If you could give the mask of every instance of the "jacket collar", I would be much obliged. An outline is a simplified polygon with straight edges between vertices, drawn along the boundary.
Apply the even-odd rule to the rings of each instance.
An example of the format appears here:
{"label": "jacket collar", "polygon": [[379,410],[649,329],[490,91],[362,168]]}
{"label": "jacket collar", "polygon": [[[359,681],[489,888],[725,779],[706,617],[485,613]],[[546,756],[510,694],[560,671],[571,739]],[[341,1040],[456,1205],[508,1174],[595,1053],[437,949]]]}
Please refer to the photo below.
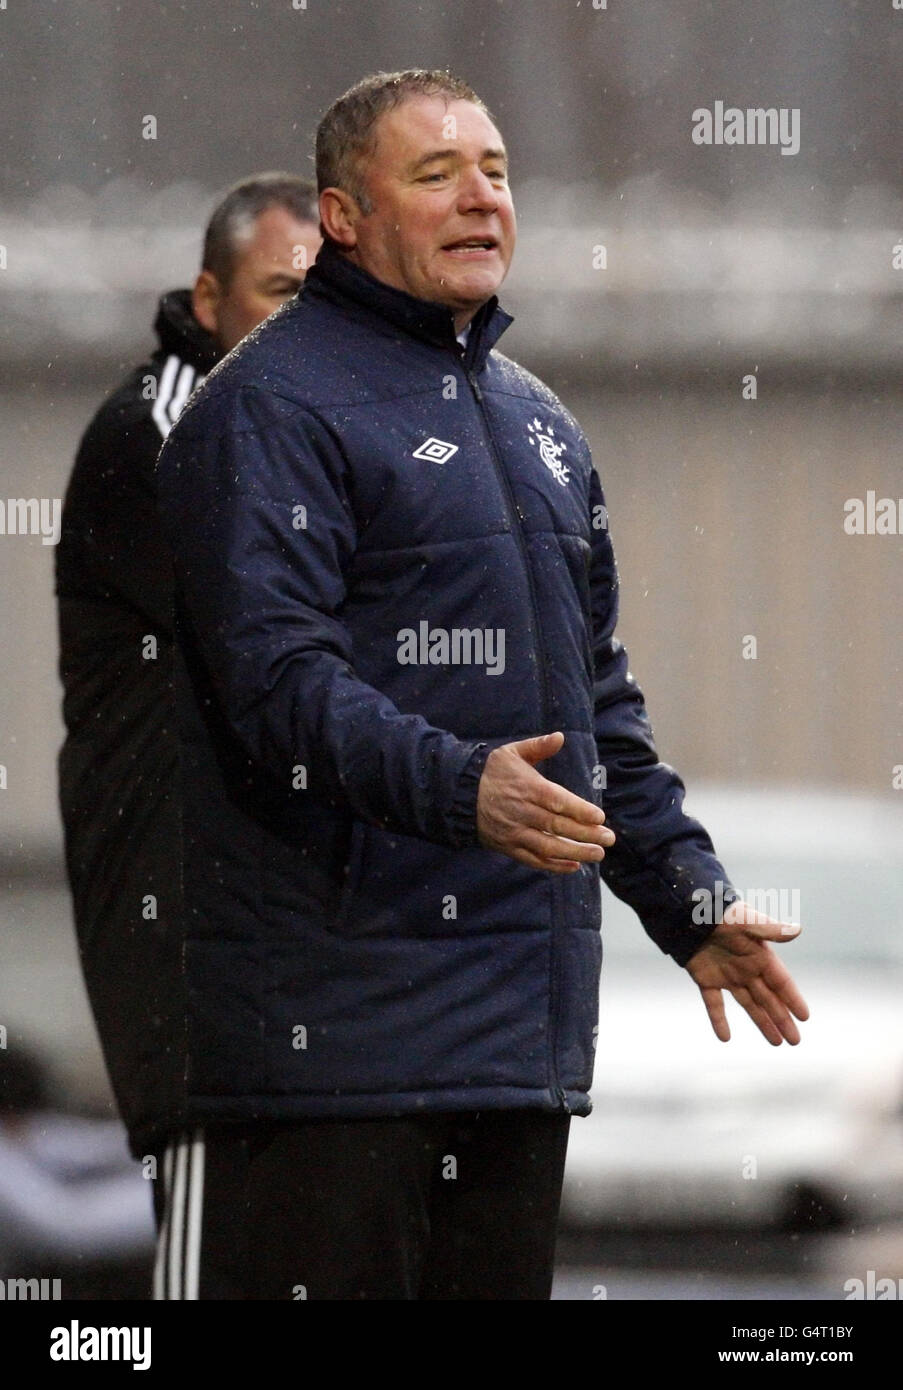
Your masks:
{"label": "jacket collar", "polygon": [[177,356],[204,374],[213,368],[221,355],[214,339],[196,320],[191,309],[191,292],[187,289],[176,289],[166,293],[160,297],[154,328],[159,340],[160,350]]}
{"label": "jacket collar", "polygon": [[464,359],[469,368],[480,372],[493,345],[513,321],[513,317],[500,308],[497,297],[493,295],[477,312],[472,320],[466,349],[457,341],[452,312],[445,306],[419,299],[380,281],[351,261],[327,240],[322,246],[301,290],[301,296],[311,295],[367,311],[400,329],[437,346],[445,347]]}

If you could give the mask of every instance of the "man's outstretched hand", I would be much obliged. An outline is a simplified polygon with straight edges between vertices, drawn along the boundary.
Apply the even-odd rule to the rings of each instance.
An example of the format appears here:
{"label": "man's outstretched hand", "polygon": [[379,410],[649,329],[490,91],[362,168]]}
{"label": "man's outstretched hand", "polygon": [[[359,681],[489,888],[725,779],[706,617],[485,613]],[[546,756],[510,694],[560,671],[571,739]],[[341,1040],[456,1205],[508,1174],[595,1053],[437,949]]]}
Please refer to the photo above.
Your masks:
{"label": "man's outstretched hand", "polygon": [[604,825],[605,817],[600,808],[541,775],[534,765],[556,754],[564,744],[564,735],[559,731],[502,745],[491,751],[485,763],[479,785],[477,804],[477,830],[483,846],[501,852],[528,866],[558,873],[571,873],[579,869],[581,862],[596,862],[604,858],[604,847],[614,843],[615,834]]}
{"label": "man's outstretched hand", "polygon": [[777,921],[741,902],[735,902],[725,909],[723,919],[703,946],[690,958],[685,967],[700,989],[713,1028],[720,1041],[729,1041],[731,1035],[721,990],[728,990],[747,1012],[769,1043],[776,1046],[785,1041],[795,1046],[801,1039],[794,1018],[804,1021],[809,1018],[809,1011],[790,974],[768,943],[789,941],[799,934],[801,927]]}
{"label": "man's outstretched hand", "polygon": [[[542,776],[535,766],[559,751],[565,739],[560,731],[498,746],[487,758],[480,781],[477,803],[477,831],[482,844],[532,867],[558,873],[573,873],[584,862],[598,862],[615,839],[600,808]],[[768,942],[786,942],[799,934],[799,926],[782,923],[738,901],[725,910],[722,921],[685,967],[700,989],[714,1032],[721,1041],[730,1041],[730,1033],[721,992],[726,989],[741,1004],[770,1044],[797,1044],[801,1037],[793,1017],[805,1022],[810,1013],[791,976]]]}

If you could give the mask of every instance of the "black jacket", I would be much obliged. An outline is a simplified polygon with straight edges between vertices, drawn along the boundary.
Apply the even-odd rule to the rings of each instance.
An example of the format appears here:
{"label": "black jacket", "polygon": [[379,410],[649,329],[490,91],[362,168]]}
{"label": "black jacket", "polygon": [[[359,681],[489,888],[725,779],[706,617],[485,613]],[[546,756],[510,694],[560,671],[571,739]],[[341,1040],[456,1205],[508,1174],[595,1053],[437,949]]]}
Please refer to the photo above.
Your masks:
{"label": "black jacket", "polygon": [[184,1007],[179,1000],[181,929],[178,918],[177,822],[173,800],[177,747],[171,715],[172,563],[161,533],[155,499],[154,463],[161,444],[189,394],[218,358],[213,340],[193,318],[187,289],[163,295],[155,323],[160,345],[150,360],[138,366],[103,404],[82,438],[64,504],[61,537],[55,554],[65,741],[59,755],[59,790],[67,865],[83,972],[110,1079],[136,1157],[143,1155],[155,1134],[168,1130],[180,1115],[184,1051],[180,1043]]}
{"label": "black jacket", "polygon": [[157,468],[161,518],[175,557],[177,636],[174,670],[181,748],[188,1033],[187,1107],[192,1118],[356,1116],[518,1106],[589,1111],[601,959],[599,866],[558,877],[482,848],[475,829],[479,778],[491,747],[546,731],[563,730],[565,746],[541,771],[586,799],[600,800],[618,837],[601,870],[613,890],[632,904],[660,947],[682,964],[712,930],[693,925],[693,891],[728,879],[702,826],[682,812],[683,783],[657,755],[642,696],[616,635],[617,576],[599,476],[578,423],[545,385],[494,349],[510,320],[493,298],[477,315],[462,351],[449,311],[381,284],[326,245],[301,290],[209,375],[163,446]]}

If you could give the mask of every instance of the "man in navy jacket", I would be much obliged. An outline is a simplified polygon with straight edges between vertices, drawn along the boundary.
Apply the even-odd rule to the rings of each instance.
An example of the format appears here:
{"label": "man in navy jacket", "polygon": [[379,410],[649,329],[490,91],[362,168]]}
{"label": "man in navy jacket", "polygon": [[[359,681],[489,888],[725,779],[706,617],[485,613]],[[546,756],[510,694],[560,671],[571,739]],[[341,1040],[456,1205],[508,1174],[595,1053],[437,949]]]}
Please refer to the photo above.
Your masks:
{"label": "man in navy jacket", "polygon": [[[602,489],[579,425],[545,386],[494,348],[510,321],[495,297],[514,251],[515,223],[502,138],[479,97],[448,74],[417,71],[365,79],[330,108],[317,131],[317,170],[324,245],[302,291],[206,378],[164,446],[157,471],[162,517],[175,562],[188,1047],[185,1128],[164,1155],[167,1204],[157,1263],[160,1298],[548,1298],[569,1115],[588,1113],[601,960],[599,875],[637,911],[649,935],[698,982],[718,1036],[728,1038],[721,991],[729,988],[772,1043],[797,1042],[806,1006],[767,943],[793,931],[743,910],[703,827],[682,811],[683,782],[657,757],[642,695],[616,637],[617,577]],[[729,909],[714,928],[693,923],[694,893],[723,881]]]}

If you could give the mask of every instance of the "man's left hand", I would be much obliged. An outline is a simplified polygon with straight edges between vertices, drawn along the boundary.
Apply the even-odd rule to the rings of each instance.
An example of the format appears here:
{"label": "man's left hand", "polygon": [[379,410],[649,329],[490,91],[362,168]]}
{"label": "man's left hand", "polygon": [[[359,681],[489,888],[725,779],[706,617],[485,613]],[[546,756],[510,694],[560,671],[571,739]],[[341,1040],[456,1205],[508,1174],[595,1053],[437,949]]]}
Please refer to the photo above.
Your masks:
{"label": "man's left hand", "polygon": [[731,1038],[721,990],[728,990],[747,1012],[769,1043],[778,1047],[784,1040],[795,1046],[801,1039],[794,1018],[804,1021],[809,1017],[808,1007],[788,971],[768,943],[789,941],[800,933],[799,925],[777,921],[741,902],[734,902],[725,909],[723,919],[703,946],[690,958],[685,967],[700,989],[713,1029],[722,1042]]}

